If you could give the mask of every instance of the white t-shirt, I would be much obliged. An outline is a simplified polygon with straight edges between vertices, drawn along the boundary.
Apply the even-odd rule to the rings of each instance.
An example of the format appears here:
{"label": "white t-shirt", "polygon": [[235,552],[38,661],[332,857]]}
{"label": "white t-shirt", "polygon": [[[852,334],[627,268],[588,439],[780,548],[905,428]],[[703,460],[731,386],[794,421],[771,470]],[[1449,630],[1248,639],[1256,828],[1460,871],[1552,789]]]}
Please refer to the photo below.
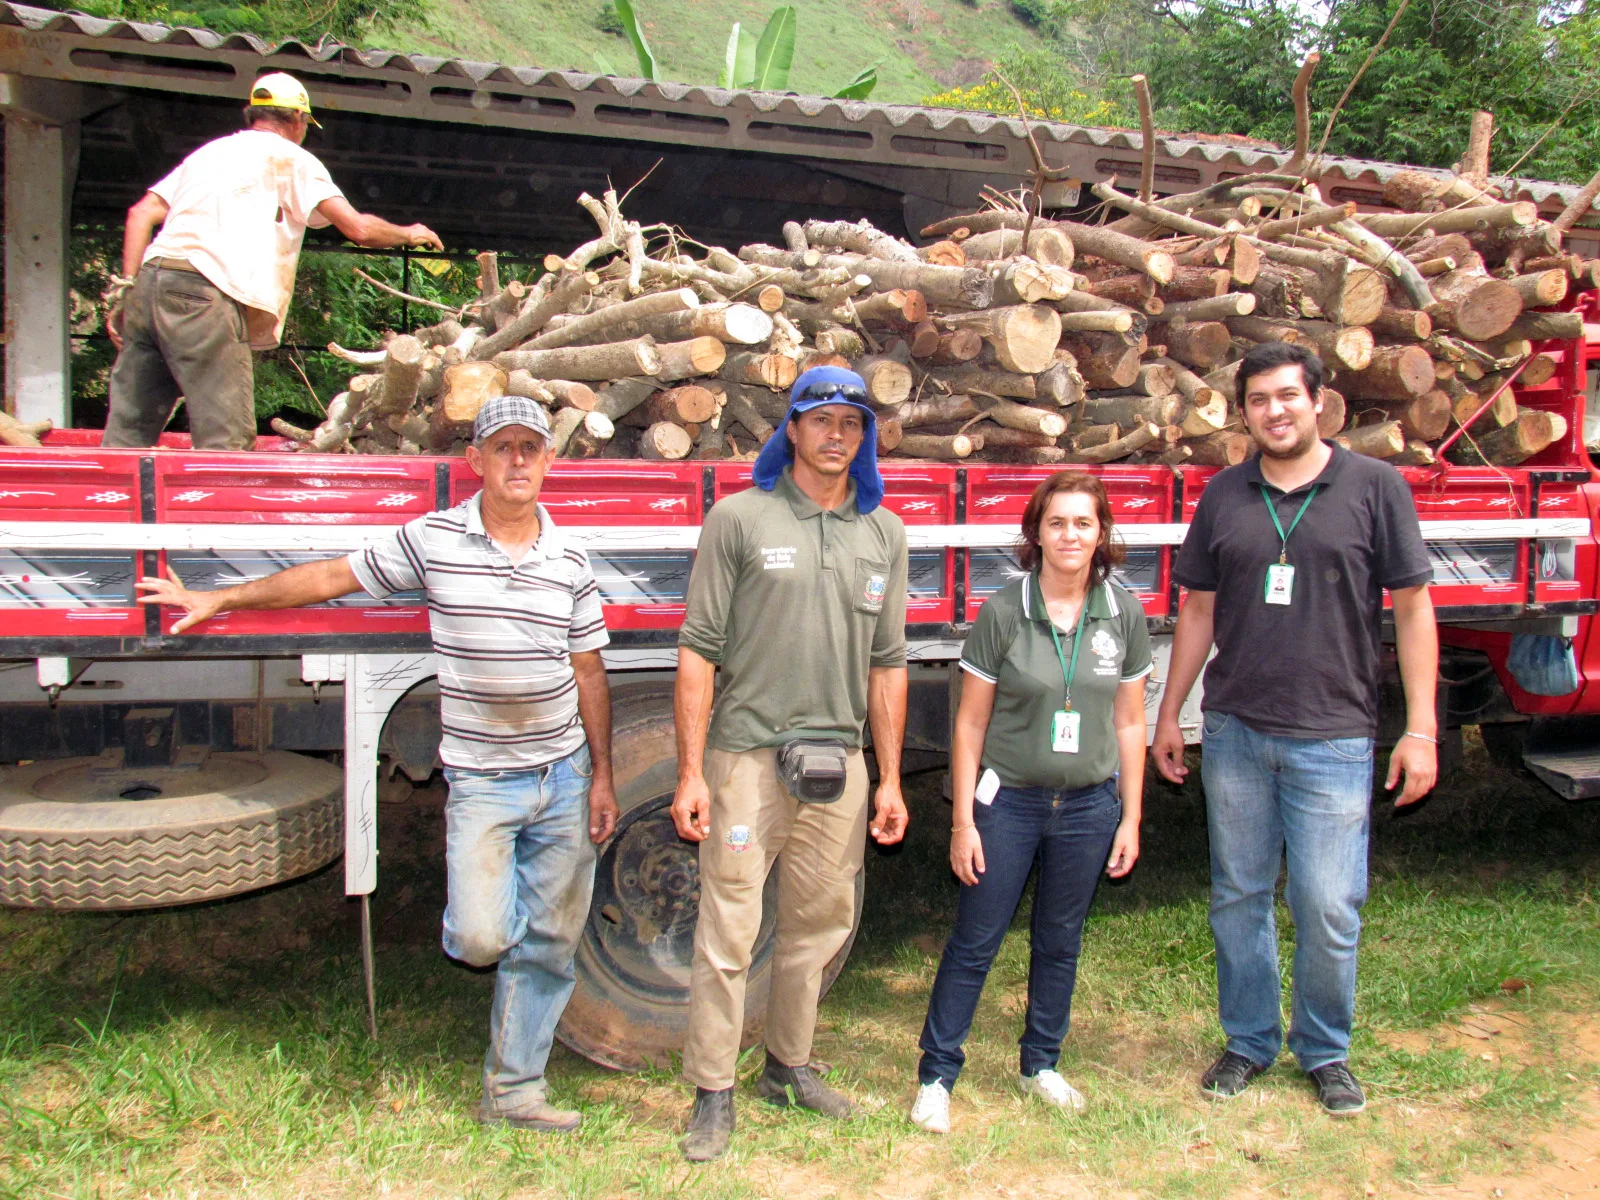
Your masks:
{"label": "white t-shirt", "polygon": [[170,206],[166,222],[145,253],[144,262],[154,257],[184,258],[223,292],[246,306],[251,347],[268,350],[279,343],[292,295],[298,257],[306,227],[326,227],[330,222],[315,211],[322,201],[343,195],[322,163],[308,151],[276,133],[248,129],[213,141],[190,154],[175,170],[148,189]]}

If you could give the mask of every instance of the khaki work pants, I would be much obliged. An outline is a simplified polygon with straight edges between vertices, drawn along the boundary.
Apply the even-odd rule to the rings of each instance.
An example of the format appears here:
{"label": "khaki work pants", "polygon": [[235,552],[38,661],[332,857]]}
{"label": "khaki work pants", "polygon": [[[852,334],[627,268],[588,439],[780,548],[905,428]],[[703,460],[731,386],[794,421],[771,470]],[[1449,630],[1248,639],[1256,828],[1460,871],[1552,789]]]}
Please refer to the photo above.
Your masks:
{"label": "khaki work pants", "polygon": [[692,970],[688,1037],[683,1058],[684,1078],[699,1087],[716,1091],[733,1086],[743,1027],[747,976],[762,917],[762,895],[767,876],[776,861],[779,877],[776,940],[766,1027],[766,1049],[784,1065],[801,1066],[809,1062],[823,970],[849,938],[854,918],[855,879],[863,863],[869,783],[861,750],[849,752],[845,793],[832,804],[800,804],[778,781],[773,748],[734,753],[712,749],[707,752],[706,777],[711,796],[710,834],[698,849],[701,891]]}
{"label": "khaki work pants", "polygon": [[255,446],[256,426],[253,392],[253,367],[244,307],[196,271],[162,267],[151,261],[142,266],[123,303],[123,345],[110,376],[109,412],[103,447],[154,447],[179,395],[185,398],[192,441],[195,449],[250,450]]}

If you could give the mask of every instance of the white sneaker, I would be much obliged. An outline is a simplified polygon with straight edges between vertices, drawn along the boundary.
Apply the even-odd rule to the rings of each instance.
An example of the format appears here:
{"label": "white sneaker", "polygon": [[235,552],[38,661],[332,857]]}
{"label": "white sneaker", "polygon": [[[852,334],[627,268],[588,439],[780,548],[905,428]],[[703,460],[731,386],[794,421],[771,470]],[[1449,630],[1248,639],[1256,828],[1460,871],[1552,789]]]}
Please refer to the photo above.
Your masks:
{"label": "white sneaker", "polygon": [[1025,1096],[1035,1096],[1050,1105],[1064,1111],[1081,1112],[1088,1106],[1084,1096],[1074,1088],[1054,1069],[1046,1069],[1033,1076],[1019,1076],[1020,1088]]}
{"label": "white sneaker", "polygon": [[913,1123],[927,1132],[947,1135],[950,1131],[950,1117],[949,1113],[950,1093],[939,1080],[921,1086],[909,1117]]}

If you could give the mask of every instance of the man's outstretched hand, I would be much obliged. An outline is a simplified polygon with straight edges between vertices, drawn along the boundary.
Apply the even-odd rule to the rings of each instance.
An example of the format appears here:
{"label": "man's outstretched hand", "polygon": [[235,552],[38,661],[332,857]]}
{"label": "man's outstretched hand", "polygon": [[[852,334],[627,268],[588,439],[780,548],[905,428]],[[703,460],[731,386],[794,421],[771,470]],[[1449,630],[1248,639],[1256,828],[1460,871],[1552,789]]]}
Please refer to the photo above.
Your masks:
{"label": "man's outstretched hand", "polygon": [[218,614],[221,609],[220,592],[192,591],[184,587],[173,569],[169,565],[166,579],[147,576],[140,579],[134,586],[143,594],[138,597],[139,603],[169,606],[184,609],[186,614],[168,631],[175,635]]}

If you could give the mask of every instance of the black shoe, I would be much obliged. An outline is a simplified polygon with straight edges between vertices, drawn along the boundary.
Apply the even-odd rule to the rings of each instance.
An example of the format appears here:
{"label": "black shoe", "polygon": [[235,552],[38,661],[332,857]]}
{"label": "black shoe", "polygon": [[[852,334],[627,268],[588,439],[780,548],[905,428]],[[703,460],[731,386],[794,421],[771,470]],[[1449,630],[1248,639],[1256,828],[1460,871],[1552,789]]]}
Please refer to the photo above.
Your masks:
{"label": "black shoe", "polygon": [[733,1089],[711,1090],[696,1087],[696,1095],[685,1134],[678,1144],[685,1159],[691,1162],[706,1162],[720,1157],[727,1152],[735,1124]]}
{"label": "black shoe", "polygon": [[795,1105],[834,1119],[845,1119],[853,1114],[853,1106],[843,1095],[827,1087],[809,1065],[790,1067],[778,1061],[768,1052],[763,1072],[755,1086],[756,1093],[769,1103],[779,1106]]}
{"label": "black shoe", "polygon": [[1329,1114],[1337,1116],[1353,1115],[1364,1110],[1366,1106],[1364,1092],[1344,1061],[1338,1061],[1310,1070],[1308,1074],[1317,1087],[1319,1101]]}
{"label": "black shoe", "polygon": [[1242,1093],[1256,1077],[1262,1074],[1267,1068],[1242,1055],[1230,1050],[1226,1050],[1202,1075],[1200,1083],[1201,1090],[1213,1098],[1230,1099]]}

